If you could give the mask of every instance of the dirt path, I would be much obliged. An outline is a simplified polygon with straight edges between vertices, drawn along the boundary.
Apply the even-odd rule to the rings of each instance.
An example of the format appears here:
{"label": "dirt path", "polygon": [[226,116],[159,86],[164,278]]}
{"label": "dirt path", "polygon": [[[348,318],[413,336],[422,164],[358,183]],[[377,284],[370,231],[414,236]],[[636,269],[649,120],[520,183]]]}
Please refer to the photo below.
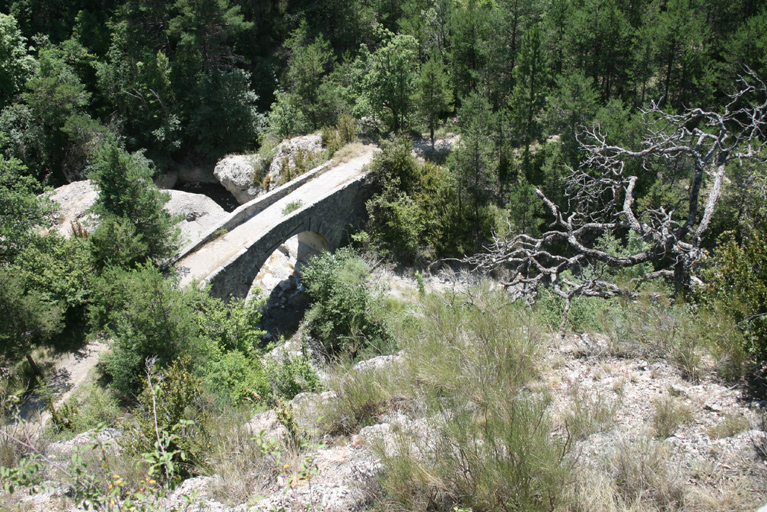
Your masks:
{"label": "dirt path", "polygon": [[[76,351],[66,354],[56,364],[48,381],[48,385],[59,396],[55,405],[60,405],[70,398],[78,388],[88,380],[91,371],[97,364],[101,354],[108,350],[108,346],[100,342],[93,342]],[[25,401],[21,408],[21,416],[29,421],[37,421],[43,427],[51,416],[45,409],[44,398],[35,392],[30,398]]]}

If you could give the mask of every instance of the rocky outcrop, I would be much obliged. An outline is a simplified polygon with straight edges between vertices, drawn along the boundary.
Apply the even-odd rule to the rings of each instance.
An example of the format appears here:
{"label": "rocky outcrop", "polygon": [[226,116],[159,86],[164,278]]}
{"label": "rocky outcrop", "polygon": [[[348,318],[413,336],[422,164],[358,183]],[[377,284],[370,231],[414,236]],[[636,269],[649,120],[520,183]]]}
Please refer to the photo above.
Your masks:
{"label": "rocky outcrop", "polygon": [[[173,190],[169,190],[170,198],[165,207],[171,214],[183,216],[179,226],[182,232],[182,238],[189,242],[199,239],[202,234],[222,222],[229,214],[214,201],[205,195]],[[98,192],[90,180],[83,180],[65,185],[56,189],[49,195],[50,199],[59,204],[57,224],[51,228],[66,237],[71,236],[74,223],[78,223],[87,230],[91,231],[97,227],[98,219],[88,212],[98,198]]]}
{"label": "rocky outcrop", "polygon": [[214,170],[214,175],[219,181],[237,200],[241,204],[246,203],[269,190],[262,186],[263,160],[259,155],[234,155],[219,161]]}
{"label": "rocky outcrop", "polygon": [[165,209],[174,215],[181,215],[184,219],[178,224],[182,231],[182,237],[187,243],[196,241],[206,232],[226,219],[229,214],[217,203],[205,195],[174,190],[170,190],[171,198],[165,205]]}
{"label": "rocky outcrop", "polygon": [[59,204],[57,224],[51,228],[66,237],[71,236],[73,223],[79,223],[88,230],[94,229],[96,222],[94,218],[88,211],[98,198],[98,193],[88,179],[63,185],[48,195],[51,200]]}
{"label": "rocky outcrop", "polygon": [[311,168],[313,162],[322,150],[322,141],[320,135],[308,135],[287,140],[277,146],[270,160],[259,154],[230,156],[219,161],[214,170],[214,175],[219,181],[237,200],[241,204],[246,203],[262,194],[266,193]]}
{"label": "rocky outcrop", "polygon": [[322,139],[320,135],[314,134],[293,138],[282,142],[277,147],[269,168],[269,174],[273,182],[277,178],[283,177],[289,167],[291,171],[301,167],[305,165],[316,157],[322,150]]}

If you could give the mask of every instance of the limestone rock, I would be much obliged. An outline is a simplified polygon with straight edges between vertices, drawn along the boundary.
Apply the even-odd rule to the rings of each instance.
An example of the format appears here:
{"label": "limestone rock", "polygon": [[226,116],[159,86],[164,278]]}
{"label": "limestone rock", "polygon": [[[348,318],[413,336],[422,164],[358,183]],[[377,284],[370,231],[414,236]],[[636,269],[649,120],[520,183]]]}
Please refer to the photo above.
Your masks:
{"label": "limestone rock", "polygon": [[320,135],[314,134],[285,140],[276,147],[270,162],[265,161],[263,156],[255,154],[251,155],[236,155],[227,157],[218,162],[214,171],[214,175],[218,180],[237,200],[241,205],[257,197],[276,188],[299,174],[308,170],[311,163],[322,150],[322,141]]}
{"label": "limestone rock", "polygon": [[95,189],[90,180],[84,180],[67,184],[59,187],[49,194],[49,198],[60,205],[58,212],[58,224],[51,228],[66,237],[71,236],[72,232],[72,222],[78,222],[84,227],[89,230],[95,228],[96,222],[93,216],[87,213],[89,209],[95,202],[98,197],[98,193]]}
{"label": "limestone rock", "polygon": [[[277,146],[276,151],[269,168],[270,183],[279,182],[282,178],[288,164],[291,170],[295,170],[298,160],[309,161],[316,157],[318,153],[322,151],[322,140],[320,135],[313,134],[294,138],[284,141]],[[272,188],[276,185],[269,185]]]}
{"label": "limestone rock", "polygon": [[182,238],[189,242],[193,242],[199,239],[201,235],[227,218],[229,214],[219,205],[215,201],[204,195],[175,190],[169,190],[171,197],[164,208],[174,215],[182,214],[183,220],[178,224],[182,231]]}
{"label": "limestone rock", "polygon": [[278,509],[313,509],[331,512],[347,512],[363,510],[371,503],[377,486],[376,477],[382,469],[381,463],[363,446],[347,445],[318,450],[303,462],[317,471],[311,478],[311,485],[305,480],[300,480],[298,485],[288,493],[284,492],[289,485],[282,476],[277,480],[278,488],[266,489],[265,498],[255,504],[255,509],[264,511]]}
{"label": "limestone rock", "polygon": [[214,170],[214,175],[218,180],[237,200],[241,205],[268,191],[262,187],[262,181],[260,176],[261,170],[261,159],[263,158],[258,155],[236,155],[227,157],[218,162]]}
{"label": "limestone rock", "polygon": [[106,428],[99,431],[92,429],[82,433],[67,441],[58,441],[48,445],[48,452],[55,457],[64,459],[69,458],[77,449],[81,450],[88,446],[98,444],[106,450],[120,451],[119,443],[123,433],[113,428]]}
{"label": "limestone rock", "polygon": [[[202,194],[196,194],[174,190],[168,190],[171,197],[164,207],[173,215],[180,214],[184,216],[179,225],[182,232],[182,239],[189,241],[195,241],[205,232],[225,219],[229,214],[213,200]],[[58,217],[58,224],[50,228],[67,237],[72,235],[72,223],[77,221],[87,230],[92,232],[98,226],[98,219],[88,212],[98,198],[98,192],[90,180],[84,180],[65,185],[56,189],[49,195],[50,199],[59,204]]]}

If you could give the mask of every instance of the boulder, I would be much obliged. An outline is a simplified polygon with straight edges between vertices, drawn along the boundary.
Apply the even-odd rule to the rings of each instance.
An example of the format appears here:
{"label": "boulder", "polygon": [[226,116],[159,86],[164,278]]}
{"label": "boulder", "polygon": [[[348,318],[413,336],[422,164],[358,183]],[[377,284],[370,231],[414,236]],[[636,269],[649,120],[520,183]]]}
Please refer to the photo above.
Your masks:
{"label": "boulder", "polygon": [[182,231],[182,238],[189,242],[196,242],[203,233],[222,223],[229,215],[223,208],[210,198],[204,195],[175,190],[170,190],[171,199],[165,204],[165,209],[174,215],[182,215],[183,220],[178,224]]}
{"label": "boulder", "polygon": [[[195,241],[205,232],[222,222],[229,214],[213,200],[202,194],[197,194],[174,190],[168,190],[171,197],[164,208],[174,215],[180,214],[184,219],[179,223],[182,233],[182,238],[190,242]],[[66,237],[72,236],[72,223],[77,221],[88,231],[94,230],[98,224],[98,219],[88,212],[98,197],[98,193],[90,180],[84,180],[65,185],[56,189],[49,195],[50,199],[59,204],[58,217],[58,223],[51,228]]]}
{"label": "boulder", "polygon": [[72,223],[78,222],[85,228],[89,230],[95,229],[96,219],[87,212],[98,198],[98,194],[90,180],[83,180],[60,186],[47,196],[52,200],[59,204],[57,224],[51,228],[67,238],[72,235]]}
{"label": "boulder", "polygon": [[[270,184],[270,188],[278,187],[286,170],[286,166],[289,166],[291,171],[296,169],[298,163],[305,164],[314,159],[322,150],[322,139],[320,135],[312,134],[283,141],[277,147],[269,168]],[[302,162],[297,162],[299,155]]]}
{"label": "boulder", "polygon": [[260,163],[263,157],[257,155],[236,155],[227,157],[218,162],[214,170],[214,175],[219,181],[237,200],[241,204],[246,203],[268,190],[262,187],[262,180],[260,176],[262,167]]}
{"label": "boulder", "polygon": [[237,200],[241,205],[255,198],[276,188],[282,184],[310,169],[313,161],[322,151],[322,139],[320,135],[313,134],[285,140],[276,147],[270,162],[265,161],[263,156],[257,154],[229,156],[219,161],[214,170],[214,175],[219,181]]}

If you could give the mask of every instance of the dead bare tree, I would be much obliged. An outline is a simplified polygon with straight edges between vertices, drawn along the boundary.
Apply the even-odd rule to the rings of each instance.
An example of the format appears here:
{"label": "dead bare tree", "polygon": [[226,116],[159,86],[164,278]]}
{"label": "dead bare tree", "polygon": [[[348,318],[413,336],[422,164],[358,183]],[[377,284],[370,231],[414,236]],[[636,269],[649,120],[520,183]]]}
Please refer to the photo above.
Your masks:
{"label": "dead bare tree", "polygon": [[[757,157],[762,149],[767,123],[767,86],[754,75],[739,79],[737,92],[731,96],[720,113],[692,107],[679,114],[664,112],[655,101],[642,112],[645,134],[638,150],[609,144],[598,126],[584,131],[578,140],[586,156],[577,170],[571,170],[567,182],[568,205],[565,210],[545,196],[541,190],[535,190],[554,218],[545,234],[535,237],[523,233],[511,238],[496,236],[485,252],[462,260],[481,273],[495,272],[502,268],[510,270],[510,277],[502,282],[517,298],[525,297],[532,301],[541,285],[550,285],[553,292],[566,301],[560,332],[564,329],[573,297],[581,296],[609,297],[633,293],[630,287],[621,287],[605,278],[605,270],[626,268],[649,262],[659,269],[633,281],[644,281],[663,276],[674,278],[676,293],[689,286],[693,264],[703,256],[701,241],[709,227],[721,195],[729,162]],[[673,175],[684,182],[686,195],[674,203],[639,209],[634,193],[640,176],[627,170],[628,162],[639,162],[643,172]],[[605,233],[632,234],[643,242],[643,249],[628,255],[617,255],[599,246],[597,239]]]}

